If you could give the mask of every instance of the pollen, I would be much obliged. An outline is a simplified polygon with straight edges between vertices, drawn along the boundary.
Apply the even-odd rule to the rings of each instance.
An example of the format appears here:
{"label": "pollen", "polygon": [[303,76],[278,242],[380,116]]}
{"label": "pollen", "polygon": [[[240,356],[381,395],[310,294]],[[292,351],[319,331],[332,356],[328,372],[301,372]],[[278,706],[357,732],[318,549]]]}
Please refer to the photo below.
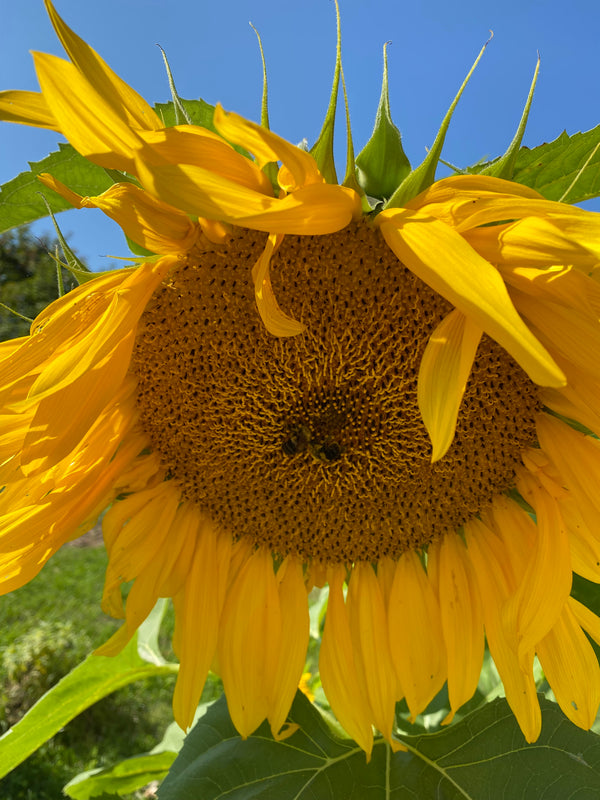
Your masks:
{"label": "pollen", "polygon": [[379,234],[363,221],[329,236],[287,236],[272,261],[271,280],[280,307],[307,327],[300,335],[280,339],[267,332],[256,310],[251,271],[266,242],[263,234],[237,229],[228,243],[182,264],[153,296],[142,318],[131,367],[138,379],[137,403],[142,425],[169,476],[214,522],[237,537],[246,537],[282,556],[292,554],[329,563],[373,561],[421,547],[458,528],[489,505],[494,497],[512,487],[521,451],[536,442],[534,416],[541,409],[536,386],[497,343],[483,336],[459,413],[454,442],[443,459],[431,465],[431,445],[417,406],[417,376],[427,339],[452,306],[400,263]]}

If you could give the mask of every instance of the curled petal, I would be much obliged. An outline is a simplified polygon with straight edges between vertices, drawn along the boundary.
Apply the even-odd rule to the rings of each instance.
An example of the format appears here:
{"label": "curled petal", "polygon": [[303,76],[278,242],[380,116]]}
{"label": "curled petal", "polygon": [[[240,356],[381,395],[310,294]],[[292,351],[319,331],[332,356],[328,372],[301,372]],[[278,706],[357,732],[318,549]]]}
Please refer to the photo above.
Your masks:
{"label": "curled petal", "polygon": [[459,410],[478,346],[483,332],[471,319],[455,309],[447,315],[431,335],[423,355],[419,371],[418,386],[418,399],[419,409],[433,445],[432,463],[445,456],[453,440]]}
{"label": "curled petal", "polygon": [[283,240],[283,234],[271,234],[268,239],[263,252],[254,267],[252,273],[255,289],[255,297],[258,310],[265,327],[272,335],[280,337],[294,336],[303,332],[307,326],[298,322],[281,310],[274,295],[270,278],[270,260]]}
{"label": "curled petal", "polygon": [[287,170],[291,180],[281,184],[286,191],[293,191],[298,188],[314,183],[323,183],[324,179],[320,172],[314,159],[309,153],[283,139],[267,129],[232,112],[225,112],[221,105],[217,103],[214,116],[215,127],[228,140],[242,146],[252,152],[261,168],[268,163],[281,161]]}

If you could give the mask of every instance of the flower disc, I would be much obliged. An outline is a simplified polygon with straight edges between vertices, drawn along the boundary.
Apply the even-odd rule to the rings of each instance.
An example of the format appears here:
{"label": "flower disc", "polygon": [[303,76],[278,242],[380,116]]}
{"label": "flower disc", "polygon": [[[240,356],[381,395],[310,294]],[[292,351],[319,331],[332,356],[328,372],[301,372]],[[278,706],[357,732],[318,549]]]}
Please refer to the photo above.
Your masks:
{"label": "flower disc", "polygon": [[251,270],[264,248],[264,235],[238,230],[224,248],[216,247],[198,261],[187,260],[155,294],[143,316],[132,365],[139,380],[138,403],[142,424],[170,477],[180,485],[185,495],[235,536],[247,536],[283,556],[290,553],[331,563],[395,557],[454,531],[488,505],[496,494],[511,488],[522,450],[536,441],[534,416],[540,407],[536,386],[498,344],[483,336],[460,410],[454,441],[445,457],[431,465],[431,445],[417,406],[417,380],[420,361],[431,333],[452,307],[400,263],[377,232],[363,222],[328,236],[286,237],[271,263],[274,294],[285,311],[306,325],[306,331],[294,337],[276,338],[267,332],[256,311]]}

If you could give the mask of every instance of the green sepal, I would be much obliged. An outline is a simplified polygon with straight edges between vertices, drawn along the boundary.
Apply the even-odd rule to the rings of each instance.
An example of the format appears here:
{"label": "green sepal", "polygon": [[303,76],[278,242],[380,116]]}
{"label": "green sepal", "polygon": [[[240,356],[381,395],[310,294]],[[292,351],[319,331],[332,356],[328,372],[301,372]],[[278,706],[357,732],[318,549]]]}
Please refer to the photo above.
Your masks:
{"label": "green sepal", "polygon": [[335,168],[333,147],[334,143],[334,135],[335,119],[337,108],[337,102],[341,70],[341,28],[339,7],[337,0],[335,0],[337,25],[337,38],[335,70],[330,99],[324,122],[320,134],[310,151],[327,183],[338,184],[337,174]]}
{"label": "green sepal", "polygon": [[403,149],[400,131],[392,121],[389,102],[387,53],[387,42],[383,48],[383,73],[381,93],[374,126],[370,139],[356,158],[357,179],[366,194],[384,201],[391,197],[396,190],[411,171],[411,165]]}
{"label": "green sepal", "polygon": [[440,159],[446,135],[455,109],[490,40],[488,40],[483,46],[460,88],[443,120],[435,140],[424,161],[405,178],[384,207],[400,207],[434,183],[438,163]]}
{"label": "green sepal", "polygon": [[[261,104],[261,126],[270,131],[270,125],[268,107],[268,80],[265,55],[260,34],[253,24],[250,21],[250,25],[254,31],[257,37],[261,57],[263,76],[263,80]],[[275,193],[279,188],[277,179],[278,175],[278,166],[274,161],[264,165],[263,170],[271,182]]]}
{"label": "green sepal", "polygon": [[183,105],[176,89],[172,72],[164,49],[159,44],[158,46],[161,51],[167,73],[175,114],[176,122],[177,125],[186,124],[191,124],[191,120],[190,116]]}
{"label": "green sepal", "polygon": [[480,174],[487,175],[508,180],[512,180],[517,159],[526,127],[530,111],[539,72],[540,62],[539,54],[536,66],[525,106],[515,135],[505,154],[499,159],[493,162],[483,169]]}
{"label": "green sepal", "polygon": [[343,89],[346,120],[347,141],[346,168],[345,176],[342,185],[355,191],[361,198],[364,213],[368,213],[371,209],[363,189],[360,185],[357,179],[354,150],[347,93],[344,75],[342,67],[341,72],[342,87]]}
{"label": "green sepal", "polygon": [[67,269],[80,284],[94,277],[94,275],[84,263],[77,257],[68,244],[56,220],[53,212],[49,204],[42,192],[39,192],[47,208],[48,214],[51,218],[65,260],[63,263],[58,257],[58,255],[49,254],[56,264],[58,285],[59,297],[64,294],[64,288],[62,282],[61,267]]}

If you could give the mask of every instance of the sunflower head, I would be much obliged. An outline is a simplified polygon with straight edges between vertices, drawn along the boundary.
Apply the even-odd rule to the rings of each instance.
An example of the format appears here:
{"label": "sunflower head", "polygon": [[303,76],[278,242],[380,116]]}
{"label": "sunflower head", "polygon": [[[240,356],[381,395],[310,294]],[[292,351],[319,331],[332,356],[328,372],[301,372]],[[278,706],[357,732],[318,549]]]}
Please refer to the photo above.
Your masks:
{"label": "sunflower head", "polygon": [[[551,200],[511,179],[529,107],[505,156],[474,173],[434,179],[444,139],[463,84],[424,163],[412,170],[389,112],[386,63],[376,128],[356,160],[349,132],[346,177],[338,184],[331,149],[341,63],[339,46],[331,105],[311,153],[217,105],[205,126],[184,118],[171,127],[62,21],[48,0],[49,15],[69,58],[34,55],[41,92],[0,94],[1,118],[60,131],[82,157],[119,178],[104,193],[85,195],[47,173],[40,180],[78,209],[101,208],[145,254],[129,268],[95,276],[39,314],[29,336],[0,345],[2,549],[0,583],[6,592],[31,579],[54,552],[104,511],[103,530],[109,557],[102,607],[125,623],[99,653],[114,654],[131,638],[159,597],[172,597],[177,618],[173,645],[181,663],[174,699],[175,716],[183,728],[191,723],[209,668],[221,673],[234,725],[246,737],[266,718],[276,738],[292,733],[285,720],[304,669],[309,633],[308,592],[329,583],[329,603],[320,657],[320,676],[331,707],[348,733],[370,754],[375,727],[396,749],[395,704],[403,697],[414,720],[446,683],[451,717],[476,691],[486,640],[511,706],[528,742],[540,734],[540,714],[532,670],[536,655],[566,716],[581,727],[590,728],[600,701],[600,669],[585,633],[600,641],[600,620],[570,596],[573,572],[600,583],[599,513],[600,434],[600,292],[595,271],[600,255],[600,216]],[[133,582],[124,606],[120,585]]]}

